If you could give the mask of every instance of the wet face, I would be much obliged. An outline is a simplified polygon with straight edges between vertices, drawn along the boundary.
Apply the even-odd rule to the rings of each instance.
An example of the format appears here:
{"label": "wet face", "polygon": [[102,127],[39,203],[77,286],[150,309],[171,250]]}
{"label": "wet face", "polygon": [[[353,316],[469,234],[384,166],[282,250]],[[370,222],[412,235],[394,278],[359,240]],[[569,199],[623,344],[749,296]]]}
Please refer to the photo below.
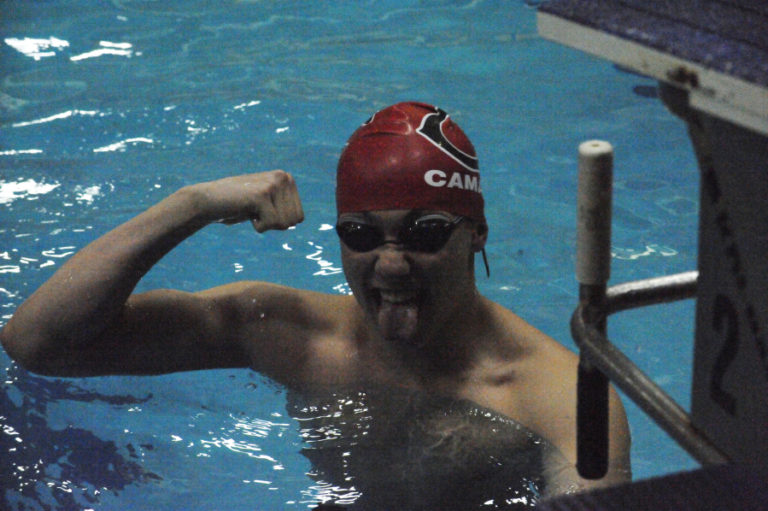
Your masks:
{"label": "wet face", "polygon": [[[353,229],[377,232],[382,237],[362,248],[341,241],[342,260],[347,280],[355,296],[375,330],[388,342],[413,347],[423,347],[452,329],[476,293],[474,279],[473,253],[482,249],[485,240],[474,223],[445,212],[395,210],[359,213],[343,213],[338,219],[340,226],[351,221]],[[402,231],[416,221],[432,221],[441,226],[451,222],[450,233],[445,244],[436,250],[431,251],[438,243],[431,243],[420,247]]]}

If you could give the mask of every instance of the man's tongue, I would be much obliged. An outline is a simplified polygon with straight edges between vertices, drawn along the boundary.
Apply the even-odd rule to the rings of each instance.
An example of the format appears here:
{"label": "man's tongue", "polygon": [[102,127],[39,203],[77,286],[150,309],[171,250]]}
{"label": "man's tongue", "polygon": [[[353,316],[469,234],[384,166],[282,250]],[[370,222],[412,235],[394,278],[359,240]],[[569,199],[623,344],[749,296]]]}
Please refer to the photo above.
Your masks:
{"label": "man's tongue", "polygon": [[416,333],[418,318],[418,306],[414,300],[404,300],[400,297],[394,297],[383,294],[378,313],[378,323],[384,337],[388,339],[412,340]]}

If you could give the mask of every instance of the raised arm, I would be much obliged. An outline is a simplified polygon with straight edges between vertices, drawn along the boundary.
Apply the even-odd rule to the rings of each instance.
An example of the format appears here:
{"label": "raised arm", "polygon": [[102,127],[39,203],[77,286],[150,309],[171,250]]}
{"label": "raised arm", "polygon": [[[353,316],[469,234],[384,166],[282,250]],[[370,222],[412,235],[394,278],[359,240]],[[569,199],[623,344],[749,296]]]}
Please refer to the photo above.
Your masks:
{"label": "raised arm", "polygon": [[248,365],[248,359],[243,349],[227,335],[227,312],[220,307],[219,293],[190,293],[162,290],[136,295],[131,294],[139,281],[156,262],[185,238],[212,222],[234,223],[251,220],[256,230],[285,229],[303,220],[303,212],[293,178],[282,170],[223,179],[185,187],[85,247],[64,264],[53,276],[19,307],[0,333],[3,346],[10,356],[28,369],[45,374],[71,376],[123,373],[147,374],[185,370]]}

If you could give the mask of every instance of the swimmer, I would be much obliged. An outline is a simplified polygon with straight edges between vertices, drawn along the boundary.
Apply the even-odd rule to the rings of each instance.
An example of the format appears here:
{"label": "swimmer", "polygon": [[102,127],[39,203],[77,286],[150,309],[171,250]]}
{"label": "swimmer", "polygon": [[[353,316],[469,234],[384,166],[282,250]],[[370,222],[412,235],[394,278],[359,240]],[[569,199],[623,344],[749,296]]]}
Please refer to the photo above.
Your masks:
{"label": "swimmer", "polygon": [[[400,103],[379,111],[353,133],[341,155],[337,170],[337,225],[343,268],[353,296],[329,295],[262,282],[235,282],[195,293],[164,289],[134,294],[134,288],[145,273],[180,242],[212,222],[252,222],[257,231],[286,230],[305,218],[295,181],[289,173],[277,170],[186,186],[80,250],[19,307],[0,334],[5,351],[25,368],[42,374],[75,377],[114,374],[153,374],[217,368],[252,368],[297,392],[369,385],[469,402],[506,417],[542,438],[569,462],[570,470],[547,470],[549,493],[614,484],[630,479],[628,424],[620,400],[612,389],[610,396],[609,471],[601,481],[582,481],[575,472],[577,356],[506,308],[482,296],[475,285],[475,255],[483,252],[488,234],[476,154],[469,139],[444,111],[422,103]],[[457,429],[446,427],[444,436]]]}

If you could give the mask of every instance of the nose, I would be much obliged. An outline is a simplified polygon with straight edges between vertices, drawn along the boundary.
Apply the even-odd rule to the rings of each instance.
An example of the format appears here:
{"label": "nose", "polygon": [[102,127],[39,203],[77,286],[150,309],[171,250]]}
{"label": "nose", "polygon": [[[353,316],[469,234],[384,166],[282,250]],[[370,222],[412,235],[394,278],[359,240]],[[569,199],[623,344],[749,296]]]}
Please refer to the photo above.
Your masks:
{"label": "nose", "polygon": [[406,251],[394,243],[386,243],[377,249],[377,258],[375,268],[377,275],[383,278],[403,277],[409,275],[411,268],[411,264],[407,255]]}

